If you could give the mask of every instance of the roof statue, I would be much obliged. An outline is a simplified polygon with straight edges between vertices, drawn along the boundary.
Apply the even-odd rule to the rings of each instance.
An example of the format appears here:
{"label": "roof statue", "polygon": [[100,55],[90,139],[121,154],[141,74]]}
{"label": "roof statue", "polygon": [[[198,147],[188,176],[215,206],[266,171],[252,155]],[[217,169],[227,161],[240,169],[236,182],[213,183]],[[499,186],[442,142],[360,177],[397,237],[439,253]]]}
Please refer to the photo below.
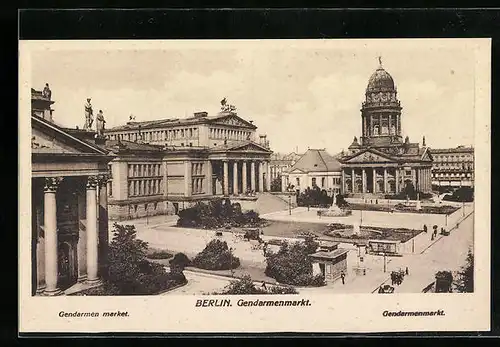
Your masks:
{"label": "roof statue", "polygon": [[103,115],[103,111],[101,110],[100,109],[98,115],[97,113],[96,122],[97,136],[102,137],[104,137],[104,133],[105,125],[106,122]]}
{"label": "roof statue", "polygon": [[236,107],[235,106],[228,103],[226,97],[224,97],[221,101],[221,112],[228,112],[235,113],[236,109]]}
{"label": "roof statue", "polygon": [[423,136],[422,146],[423,144],[424,148],[426,145],[425,136]]}
{"label": "roof statue", "polygon": [[85,122],[84,129],[87,130],[91,130],[94,118],[93,120],[93,110],[90,100],[91,102],[91,98],[87,98],[87,100],[84,106],[85,112]]}
{"label": "roof statue", "polygon": [[382,66],[382,57],[380,56],[378,56],[379,65]]}

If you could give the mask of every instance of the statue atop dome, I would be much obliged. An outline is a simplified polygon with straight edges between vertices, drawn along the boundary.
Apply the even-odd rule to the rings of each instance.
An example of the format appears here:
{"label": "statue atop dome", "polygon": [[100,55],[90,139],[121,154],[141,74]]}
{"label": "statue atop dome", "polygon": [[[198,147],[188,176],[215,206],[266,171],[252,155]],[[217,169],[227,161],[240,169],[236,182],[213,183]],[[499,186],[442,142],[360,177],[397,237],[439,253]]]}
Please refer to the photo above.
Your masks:
{"label": "statue atop dome", "polygon": [[382,67],[382,57],[380,56],[378,56],[379,66]]}

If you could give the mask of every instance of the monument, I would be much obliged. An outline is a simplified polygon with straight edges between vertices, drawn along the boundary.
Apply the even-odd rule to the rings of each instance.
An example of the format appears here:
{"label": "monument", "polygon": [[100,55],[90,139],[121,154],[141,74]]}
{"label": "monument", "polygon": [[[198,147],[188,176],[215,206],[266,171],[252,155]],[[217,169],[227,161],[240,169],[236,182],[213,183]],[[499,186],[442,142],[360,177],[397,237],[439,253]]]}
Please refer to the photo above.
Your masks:
{"label": "monument", "polygon": [[334,192],[333,197],[333,202],[331,206],[327,209],[318,211],[318,215],[322,216],[331,217],[342,217],[347,216],[351,214],[351,211],[347,210],[344,210],[338,207],[337,202],[337,196]]}

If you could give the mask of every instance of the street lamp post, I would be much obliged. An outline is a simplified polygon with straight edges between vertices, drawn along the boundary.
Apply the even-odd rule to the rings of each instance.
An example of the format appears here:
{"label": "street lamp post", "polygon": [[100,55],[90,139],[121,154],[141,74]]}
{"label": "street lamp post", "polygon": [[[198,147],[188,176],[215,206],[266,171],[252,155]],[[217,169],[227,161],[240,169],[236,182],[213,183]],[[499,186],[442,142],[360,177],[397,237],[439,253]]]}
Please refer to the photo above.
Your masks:
{"label": "street lamp post", "polygon": [[146,224],[149,224],[148,217],[148,204],[145,204],[146,219]]}
{"label": "street lamp post", "polygon": [[384,274],[386,271],[386,254],[384,251],[383,255],[384,265],[383,263],[384,267]]}
{"label": "street lamp post", "polygon": [[230,256],[230,271],[231,277],[234,277],[233,260],[233,248],[231,248],[233,247],[229,248]]}

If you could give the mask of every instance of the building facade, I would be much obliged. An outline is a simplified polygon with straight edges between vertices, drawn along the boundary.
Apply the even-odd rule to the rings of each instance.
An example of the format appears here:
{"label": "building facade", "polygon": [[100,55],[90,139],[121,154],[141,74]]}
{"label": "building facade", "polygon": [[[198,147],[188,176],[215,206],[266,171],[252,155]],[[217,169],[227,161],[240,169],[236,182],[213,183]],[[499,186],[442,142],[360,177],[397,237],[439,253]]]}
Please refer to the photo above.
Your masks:
{"label": "building facade", "polygon": [[393,77],[380,65],[370,78],[365,93],[365,100],[362,104],[361,113],[362,135],[359,140],[355,137],[347,152],[342,153],[340,160],[342,164],[342,191],[346,194],[357,196],[393,194],[400,193],[410,182],[419,192],[431,192],[431,178],[432,156],[425,144],[425,137],[421,148],[419,143],[411,143],[407,136],[403,142],[401,115],[402,108],[397,96],[397,91]]}
{"label": "building facade", "polygon": [[474,187],[474,147],[459,146],[455,148],[441,149],[430,149],[434,159],[432,169],[432,185],[436,187],[441,187],[445,186],[454,187],[461,187],[463,186]]}
{"label": "building facade", "polygon": [[32,295],[58,295],[79,282],[90,286],[99,285],[101,277],[106,275],[108,235],[107,198],[107,165],[112,158],[108,156],[106,151],[94,140],[94,131],[76,135],[70,131],[53,123],[51,106],[54,102],[43,96],[41,92],[32,90],[31,142],[32,178],[31,182],[32,198]]}
{"label": "building facade", "polygon": [[302,192],[308,188],[318,187],[322,190],[326,190],[331,195],[340,193],[341,189],[341,164],[336,158],[327,153],[325,149],[308,149],[297,161],[293,166],[286,171],[282,173],[282,191],[285,192],[292,187],[295,191]]}
{"label": "building facade", "polygon": [[257,127],[239,117],[234,110],[222,111],[212,118],[205,112],[196,113],[193,118],[139,122],[130,122],[125,125],[110,129],[105,132],[108,139],[106,146],[115,157],[109,166],[112,177],[109,196],[110,218],[119,219],[142,217],[146,215],[176,213],[181,209],[201,200],[209,200],[216,197],[255,197],[256,193],[270,191],[270,172],[269,165],[271,152],[266,136],[260,135],[259,142],[255,142]]}
{"label": "building facade", "polygon": [[303,154],[298,154],[293,152],[288,154],[277,153],[273,153],[270,160],[270,172],[271,180],[277,179],[281,179],[282,174],[287,170],[292,167]]}

